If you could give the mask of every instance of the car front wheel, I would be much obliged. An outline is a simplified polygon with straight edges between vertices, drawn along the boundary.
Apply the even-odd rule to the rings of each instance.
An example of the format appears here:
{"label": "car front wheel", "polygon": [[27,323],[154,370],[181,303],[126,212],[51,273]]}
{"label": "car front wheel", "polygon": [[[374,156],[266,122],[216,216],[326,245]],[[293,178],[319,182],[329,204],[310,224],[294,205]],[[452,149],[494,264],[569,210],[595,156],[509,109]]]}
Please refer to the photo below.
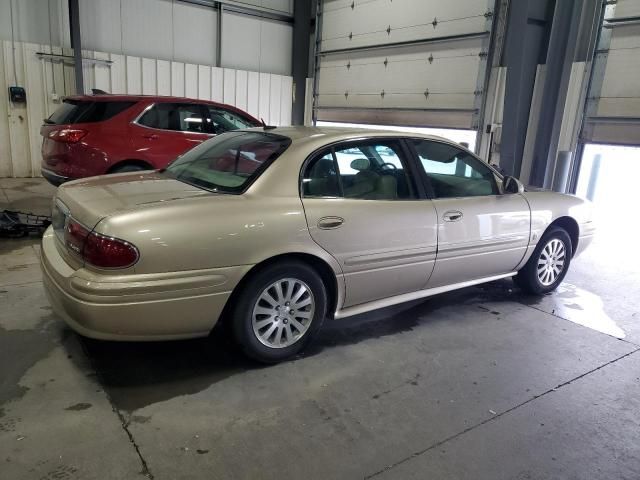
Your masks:
{"label": "car front wheel", "polygon": [[572,255],[572,245],[570,237],[564,229],[557,227],[553,227],[546,231],[539,241],[530,259],[514,278],[515,283],[524,290],[529,293],[540,295],[553,291],[563,280],[568,270]]}
{"label": "car front wheel", "polygon": [[236,300],[232,319],[234,336],[247,355],[259,361],[273,363],[286,359],[296,354],[308,344],[319,330],[326,315],[327,299],[325,288],[321,278],[314,269],[303,263],[289,261],[272,265],[259,272],[249,280]]}

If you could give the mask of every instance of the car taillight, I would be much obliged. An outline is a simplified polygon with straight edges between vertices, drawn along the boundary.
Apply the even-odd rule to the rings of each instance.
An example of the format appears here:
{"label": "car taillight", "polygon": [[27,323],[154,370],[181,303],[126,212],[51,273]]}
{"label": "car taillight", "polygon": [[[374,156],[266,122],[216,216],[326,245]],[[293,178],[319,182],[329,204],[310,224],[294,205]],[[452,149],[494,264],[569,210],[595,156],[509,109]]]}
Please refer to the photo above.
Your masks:
{"label": "car taillight", "polygon": [[89,133],[85,130],[79,129],[62,129],[60,130],[55,130],[49,133],[48,136],[52,140],[65,143],[76,143]]}
{"label": "car taillight", "polygon": [[89,230],[79,223],[69,217],[64,229],[64,242],[66,247],[74,253],[81,257],[85,241],[91,230]]}
{"label": "car taillight", "polygon": [[65,228],[64,237],[67,248],[80,257],[87,263],[100,268],[125,268],[135,264],[139,257],[138,251],[135,246],[125,241],[115,238],[104,236],[98,233],[89,231],[87,228],[69,217]]}
{"label": "car taillight", "polygon": [[83,252],[83,257],[85,261],[95,266],[102,268],[125,268],[135,264],[139,256],[137,249],[129,243],[115,238],[103,236],[94,232],[92,232],[86,239]]}

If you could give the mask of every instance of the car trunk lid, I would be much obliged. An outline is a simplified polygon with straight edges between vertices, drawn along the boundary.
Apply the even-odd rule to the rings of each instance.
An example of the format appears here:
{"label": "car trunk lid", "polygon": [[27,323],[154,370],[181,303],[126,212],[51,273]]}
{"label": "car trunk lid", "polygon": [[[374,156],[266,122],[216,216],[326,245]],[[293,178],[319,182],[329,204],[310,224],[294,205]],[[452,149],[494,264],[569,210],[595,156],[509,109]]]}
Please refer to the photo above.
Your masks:
{"label": "car trunk lid", "polygon": [[179,181],[154,171],[155,172],[138,172],[110,175],[75,181],[65,184],[58,189],[57,201],[63,204],[74,219],[91,229],[103,218],[116,213],[136,209],[148,205],[160,202],[168,202],[182,199],[215,194]]}

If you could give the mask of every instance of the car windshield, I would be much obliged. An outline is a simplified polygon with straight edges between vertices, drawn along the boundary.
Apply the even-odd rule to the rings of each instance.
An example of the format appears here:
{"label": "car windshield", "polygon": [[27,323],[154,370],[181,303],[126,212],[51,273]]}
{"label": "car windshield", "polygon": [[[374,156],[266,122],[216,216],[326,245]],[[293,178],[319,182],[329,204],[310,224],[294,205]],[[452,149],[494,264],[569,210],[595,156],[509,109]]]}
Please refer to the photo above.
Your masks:
{"label": "car windshield", "polygon": [[271,162],[281,155],[291,143],[290,139],[282,136],[269,133],[257,132],[235,132],[222,134],[193,149],[177,159],[166,168],[166,173],[181,181],[198,187],[217,192],[236,193],[241,192],[263,172]]}

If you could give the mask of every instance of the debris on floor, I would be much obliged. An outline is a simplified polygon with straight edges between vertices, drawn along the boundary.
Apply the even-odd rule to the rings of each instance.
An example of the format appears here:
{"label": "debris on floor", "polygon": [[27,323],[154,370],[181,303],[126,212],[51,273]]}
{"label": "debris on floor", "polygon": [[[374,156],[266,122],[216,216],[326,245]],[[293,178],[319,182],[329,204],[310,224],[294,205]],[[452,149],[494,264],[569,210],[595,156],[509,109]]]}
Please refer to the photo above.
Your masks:
{"label": "debris on floor", "polygon": [[0,237],[18,238],[27,236],[30,234],[41,235],[51,223],[51,217],[44,215],[39,215],[17,211],[5,210],[0,210]]}

